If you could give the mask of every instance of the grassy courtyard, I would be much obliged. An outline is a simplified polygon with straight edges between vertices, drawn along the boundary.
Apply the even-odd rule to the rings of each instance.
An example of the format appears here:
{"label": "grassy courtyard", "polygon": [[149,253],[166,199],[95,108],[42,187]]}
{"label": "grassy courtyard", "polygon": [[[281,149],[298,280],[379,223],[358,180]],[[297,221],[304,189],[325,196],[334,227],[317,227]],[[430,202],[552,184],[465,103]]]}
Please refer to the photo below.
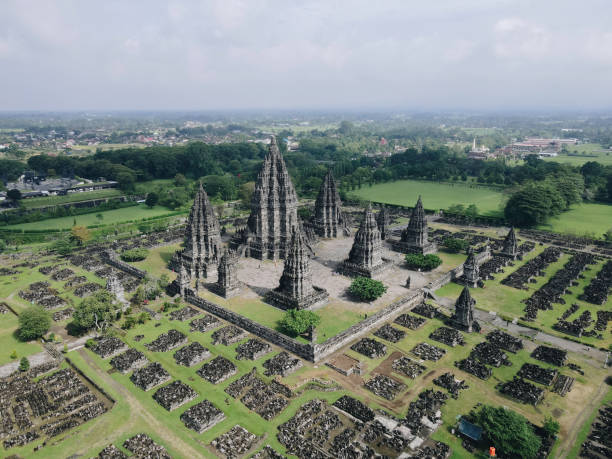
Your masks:
{"label": "grassy courtyard", "polygon": [[355,197],[376,202],[407,206],[411,207],[415,205],[419,195],[423,196],[423,204],[426,209],[445,209],[454,204],[462,204],[467,207],[471,204],[475,204],[482,215],[499,216],[503,214],[502,209],[504,201],[504,194],[494,189],[461,183],[440,183],[427,181],[407,180],[399,180],[370,186],[366,185],[359,189],[349,193]]}

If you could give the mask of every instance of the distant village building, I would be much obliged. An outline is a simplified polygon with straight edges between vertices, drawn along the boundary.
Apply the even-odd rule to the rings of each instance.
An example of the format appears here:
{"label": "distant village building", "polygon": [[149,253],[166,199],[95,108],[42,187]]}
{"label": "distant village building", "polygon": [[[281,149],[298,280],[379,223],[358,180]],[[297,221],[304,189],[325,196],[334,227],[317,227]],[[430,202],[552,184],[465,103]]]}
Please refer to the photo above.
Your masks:
{"label": "distant village building", "polygon": [[478,159],[483,160],[488,159],[494,156],[491,152],[489,148],[483,145],[477,147],[476,142],[476,138],[474,138],[472,148],[468,154],[468,158],[474,159]]}

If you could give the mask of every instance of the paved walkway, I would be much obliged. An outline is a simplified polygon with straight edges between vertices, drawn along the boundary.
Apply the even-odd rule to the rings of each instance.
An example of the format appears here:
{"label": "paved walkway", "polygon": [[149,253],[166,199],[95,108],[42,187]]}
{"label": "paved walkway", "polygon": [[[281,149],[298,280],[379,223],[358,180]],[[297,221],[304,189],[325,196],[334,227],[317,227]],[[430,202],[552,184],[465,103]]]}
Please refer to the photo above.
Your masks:
{"label": "paved walkway", "polygon": [[[577,353],[582,355],[592,362],[594,366],[604,366],[609,358],[609,353],[596,348],[594,348],[559,337],[528,328],[505,320],[493,313],[478,309],[474,309],[475,318],[482,323],[487,323],[499,328],[505,329],[514,334],[528,336],[533,339],[540,342],[552,345],[570,352]],[[449,299],[440,299],[437,304],[450,311],[454,311],[454,303]]]}

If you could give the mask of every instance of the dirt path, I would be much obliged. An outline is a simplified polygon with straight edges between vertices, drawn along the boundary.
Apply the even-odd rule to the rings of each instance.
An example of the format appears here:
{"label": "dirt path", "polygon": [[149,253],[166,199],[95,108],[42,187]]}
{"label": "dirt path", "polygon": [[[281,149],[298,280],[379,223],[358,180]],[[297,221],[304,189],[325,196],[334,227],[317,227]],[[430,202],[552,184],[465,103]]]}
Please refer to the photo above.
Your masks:
{"label": "dirt path", "polygon": [[[127,403],[130,408],[130,422],[140,421],[144,431],[148,430],[152,430],[162,439],[163,443],[182,453],[184,457],[189,457],[193,458],[202,456],[201,452],[195,450],[172,432],[140,403],[124,386],[113,379],[104,371],[99,368],[96,364],[84,350],[80,349],[78,352],[87,364],[96,374],[101,379],[114,390],[122,395],[122,399],[117,401],[117,403]],[[105,447],[109,441],[105,439],[100,442],[100,448]]]}
{"label": "dirt path", "polygon": [[564,436],[557,452],[559,458],[566,458],[576,441],[580,429],[591,413],[600,405],[608,390],[608,385],[603,381],[599,387],[596,396],[591,399],[590,403],[585,406],[575,418],[568,430],[567,435]]}

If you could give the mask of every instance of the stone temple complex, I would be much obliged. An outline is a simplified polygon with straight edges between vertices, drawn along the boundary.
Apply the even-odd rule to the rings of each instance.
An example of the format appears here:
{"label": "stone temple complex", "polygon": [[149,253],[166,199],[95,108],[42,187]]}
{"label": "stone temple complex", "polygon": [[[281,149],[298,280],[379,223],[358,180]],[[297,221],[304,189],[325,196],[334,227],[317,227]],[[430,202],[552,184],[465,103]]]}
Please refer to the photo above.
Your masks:
{"label": "stone temple complex", "polygon": [[238,256],[234,251],[226,250],[220,260],[217,272],[218,272],[218,279],[216,283],[211,285],[210,288],[213,292],[225,298],[228,298],[237,294],[240,292],[241,283],[238,279]]}
{"label": "stone temple complex", "polygon": [[477,287],[480,279],[479,269],[479,265],[477,263],[476,258],[472,249],[470,249],[466,260],[463,266],[463,274],[462,278],[464,285],[472,287]]}
{"label": "stone temple complex", "polygon": [[200,183],[199,189],[194,200],[186,226],[183,249],[175,253],[170,263],[171,268],[180,273],[180,266],[184,266],[190,279],[198,281],[216,269],[221,253],[221,241],[219,223],[217,217],[205,191]]}
{"label": "stone temple complex", "polygon": [[390,222],[389,213],[386,207],[383,205],[380,211],[377,216],[377,222],[378,228],[381,234],[381,239],[384,240],[390,235],[390,227],[389,229]]}
{"label": "stone temple complex", "polygon": [[455,304],[455,311],[451,319],[452,324],[456,327],[467,332],[478,331],[480,330],[480,326],[474,319],[474,310],[475,300],[472,298],[468,287],[465,286]]}
{"label": "stone temple complex", "polygon": [[310,253],[301,231],[295,230],[292,236],[290,245],[288,249],[284,264],[284,269],[277,288],[268,292],[265,300],[274,305],[283,309],[305,309],[322,303],[326,301],[328,297],[327,291],[321,288],[313,286],[312,281],[312,274],[310,266]]}
{"label": "stone temple complex", "polygon": [[231,247],[235,250],[242,246],[246,255],[261,260],[269,259],[276,260],[280,258],[284,258],[292,233],[299,225],[297,210],[297,195],[278,147],[275,137],[271,137],[269,149],[257,178],[251,204],[251,213],[247,223],[247,227],[236,235],[231,242]]}
{"label": "stone temple complex", "polygon": [[341,208],[341,201],[332,172],[329,170],[325,176],[320,188],[315,204],[314,215],[311,225],[317,235],[323,238],[335,238],[342,235],[350,236],[350,230]]}
{"label": "stone temple complex", "polygon": [[354,277],[361,276],[371,278],[380,273],[391,266],[391,260],[382,258],[382,250],[383,246],[379,230],[370,205],[370,203],[365,210],[363,219],[357,232],[348,258],[339,266],[338,271],[345,275]]}
{"label": "stone temple complex", "polygon": [[511,228],[504,241],[502,249],[500,253],[503,257],[504,256],[511,258],[514,260],[519,256],[518,244],[514,228]]}
{"label": "stone temple complex", "polygon": [[402,231],[400,241],[394,241],[393,246],[394,250],[404,253],[430,254],[437,252],[437,245],[428,240],[428,228],[420,195],[417,202],[413,210],[408,226]]}

